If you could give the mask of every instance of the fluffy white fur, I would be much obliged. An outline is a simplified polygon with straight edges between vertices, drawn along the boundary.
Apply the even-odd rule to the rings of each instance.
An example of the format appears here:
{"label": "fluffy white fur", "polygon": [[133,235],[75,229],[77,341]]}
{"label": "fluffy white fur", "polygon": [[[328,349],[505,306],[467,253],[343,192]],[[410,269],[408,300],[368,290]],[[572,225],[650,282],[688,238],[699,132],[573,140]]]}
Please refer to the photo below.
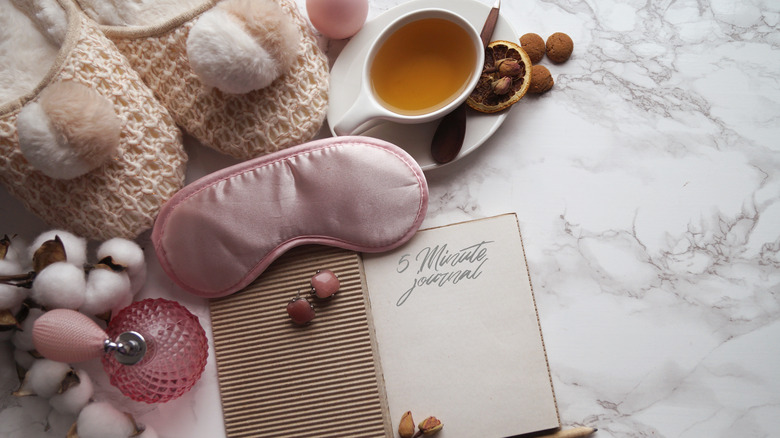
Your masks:
{"label": "fluffy white fur", "polygon": [[135,242],[131,240],[120,238],[113,238],[104,242],[98,247],[97,252],[98,261],[110,255],[114,262],[127,268],[127,272],[129,276],[132,287],[133,294],[137,293],[145,283],[147,274],[147,269],[143,249]]}
{"label": "fluffy white fur", "polygon": [[60,179],[71,179],[82,175],[98,167],[117,154],[120,136],[121,121],[114,111],[112,103],[96,92],[83,85],[73,82],[58,82],[50,85],[41,92],[38,101],[30,102],[20,111],[17,122],[18,136],[21,151],[30,164],[51,178]]}
{"label": "fluffy white fur", "polygon": [[276,0],[227,0],[219,3],[217,7],[226,11],[239,21],[244,30],[258,41],[271,55],[276,61],[282,71],[290,69],[296,60],[301,37],[298,27],[282,9]]}
{"label": "fluffy white fur", "polygon": [[78,267],[82,267],[87,261],[87,240],[67,231],[59,229],[55,229],[46,231],[38,235],[29,247],[29,252],[28,256],[31,261],[34,253],[46,241],[55,239],[55,237],[59,237],[62,242],[66,252],[67,262],[72,264]]}
{"label": "fluffy white fur", "polygon": [[46,37],[56,46],[61,45],[65,38],[67,30],[67,19],[65,11],[55,0],[12,0],[18,9],[23,12],[29,17],[33,19],[33,22],[39,30]]}
{"label": "fluffy white fur", "polygon": [[71,387],[61,394],[56,394],[50,397],[49,402],[52,407],[57,411],[65,414],[76,415],[88,404],[90,399],[94,393],[94,387],[90,377],[86,371],[80,369],[76,371],[79,378],[79,384]]}
{"label": "fluffy white fur", "polygon": [[40,359],[35,361],[28,372],[25,386],[40,397],[49,398],[57,393],[66,375],[71,369],[68,364],[45,359]]}
{"label": "fluffy white fur", "polygon": [[9,0],[0,0],[0,66],[0,105],[17,99],[30,93],[40,82],[50,69],[59,49],[58,45],[54,44],[43,34],[39,30],[31,19],[21,11]]}
{"label": "fluffy white fur", "polygon": [[49,309],[61,308],[72,309],[78,309],[85,303],[86,281],[83,269],[66,262],[58,262],[50,265],[37,274],[33,284],[30,296],[36,302]]}
{"label": "fluffy white fur", "polygon": [[42,106],[36,102],[30,102],[20,112],[17,120],[20,148],[25,158],[31,165],[51,178],[60,179],[70,179],[84,174],[91,170],[89,164],[72,151],[65,136],[59,134],[51,122]]}
{"label": "fluffy white fur", "polygon": [[187,52],[191,67],[200,78],[202,82],[208,86],[217,88],[228,94],[241,94],[268,86],[280,73],[275,60],[258,42],[244,31],[227,12],[220,9],[214,9],[202,15],[191,31],[187,41]]}
{"label": "fluffy white fur", "polygon": [[104,269],[93,269],[89,274],[87,279],[86,288],[85,299],[78,311],[88,315],[99,315],[112,310],[118,310],[129,305],[132,301],[133,296],[130,279],[127,272],[116,272]]}
{"label": "fluffy white fur", "polygon": [[77,430],[79,438],[127,438],[133,435],[136,431],[132,420],[126,415],[107,402],[95,402],[89,404],[82,409],[77,420]]}
{"label": "fluffy white fur", "polygon": [[101,24],[121,26],[132,25],[141,26],[158,24],[164,22],[207,2],[206,0],[78,0],[79,5],[88,15]]}
{"label": "fluffy white fur", "polygon": [[291,67],[300,37],[294,25],[277,4],[270,0],[227,0],[201,16],[191,30],[187,42],[187,53],[193,70],[207,86],[215,87],[226,93],[241,94],[266,87]]}

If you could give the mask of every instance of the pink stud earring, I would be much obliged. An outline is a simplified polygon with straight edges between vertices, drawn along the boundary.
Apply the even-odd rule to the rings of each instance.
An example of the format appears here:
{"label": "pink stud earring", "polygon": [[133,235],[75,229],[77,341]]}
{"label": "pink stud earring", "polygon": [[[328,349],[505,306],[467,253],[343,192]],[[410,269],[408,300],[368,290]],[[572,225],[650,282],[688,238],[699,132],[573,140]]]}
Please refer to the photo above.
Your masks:
{"label": "pink stud earring", "polygon": [[321,270],[318,270],[311,279],[311,294],[319,299],[326,299],[330,298],[336,294],[340,287],[340,281],[335,273],[328,269]]}
{"label": "pink stud earring", "polygon": [[287,305],[287,312],[293,323],[300,325],[305,325],[312,321],[316,315],[314,308],[306,297],[301,297],[300,294],[291,300]]}

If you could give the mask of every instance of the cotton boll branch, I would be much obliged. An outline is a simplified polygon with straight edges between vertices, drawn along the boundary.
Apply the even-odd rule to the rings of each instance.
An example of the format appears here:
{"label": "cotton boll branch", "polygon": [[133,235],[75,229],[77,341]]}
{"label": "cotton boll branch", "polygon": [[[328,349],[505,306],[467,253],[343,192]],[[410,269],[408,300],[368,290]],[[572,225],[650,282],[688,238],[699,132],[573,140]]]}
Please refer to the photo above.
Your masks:
{"label": "cotton boll branch", "polygon": [[36,271],[30,271],[29,273],[23,274],[0,276],[0,283],[8,285],[20,287],[29,289],[31,288],[36,275]]}
{"label": "cotton boll branch", "polygon": [[[54,239],[48,240],[42,243],[40,247],[36,249],[33,255],[33,270],[24,274],[0,276],[0,283],[10,285],[27,288],[31,288],[37,274],[51,264],[58,262],[67,261],[67,256],[64,244],[58,235],[55,235]],[[10,243],[10,238],[6,235],[0,241],[0,252],[4,258]]]}

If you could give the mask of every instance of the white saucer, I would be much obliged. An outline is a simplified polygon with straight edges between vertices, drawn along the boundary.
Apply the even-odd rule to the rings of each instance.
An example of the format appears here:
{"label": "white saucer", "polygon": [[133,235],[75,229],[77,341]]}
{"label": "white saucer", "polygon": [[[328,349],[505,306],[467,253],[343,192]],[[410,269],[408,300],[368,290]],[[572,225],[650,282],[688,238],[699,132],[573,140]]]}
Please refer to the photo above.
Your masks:
{"label": "white saucer", "polygon": [[[361,82],[361,70],[362,62],[368,51],[368,46],[388,24],[401,15],[414,10],[424,8],[440,8],[450,10],[461,15],[473,24],[477,30],[481,30],[491,7],[474,0],[413,0],[389,10],[364,24],[363,28],[349,41],[336,60],[331,70],[329,90],[329,107],[327,115],[328,120],[338,120],[350,107],[357,97]],[[390,122],[384,122],[361,134],[390,142],[404,149],[416,160],[423,170],[427,170],[443,166],[434,161],[430,152],[430,143],[438,123],[437,121],[420,124],[401,124]],[[455,161],[464,157],[481,145],[496,131],[508,115],[510,108],[497,114],[484,114],[468,109],[467,126],[463,147]],[[504,40],[519,42],[519,38],[510,23],[500,14],[491,40]]]}

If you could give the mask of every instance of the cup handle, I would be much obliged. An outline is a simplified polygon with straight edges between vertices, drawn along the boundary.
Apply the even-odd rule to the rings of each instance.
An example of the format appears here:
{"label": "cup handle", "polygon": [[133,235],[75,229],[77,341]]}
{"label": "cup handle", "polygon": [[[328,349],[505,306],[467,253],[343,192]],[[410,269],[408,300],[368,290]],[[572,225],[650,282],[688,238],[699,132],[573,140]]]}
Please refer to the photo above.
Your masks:
{"label": "cup handle", "polygon": [[341,118],[333,124],[333,130],[337,136],[350,135],[356,135],[362,133],[381,122],[381,118],[384,114],[368,96],[365,90],[360,93],[358,97],[351,107],[347,110]]}

